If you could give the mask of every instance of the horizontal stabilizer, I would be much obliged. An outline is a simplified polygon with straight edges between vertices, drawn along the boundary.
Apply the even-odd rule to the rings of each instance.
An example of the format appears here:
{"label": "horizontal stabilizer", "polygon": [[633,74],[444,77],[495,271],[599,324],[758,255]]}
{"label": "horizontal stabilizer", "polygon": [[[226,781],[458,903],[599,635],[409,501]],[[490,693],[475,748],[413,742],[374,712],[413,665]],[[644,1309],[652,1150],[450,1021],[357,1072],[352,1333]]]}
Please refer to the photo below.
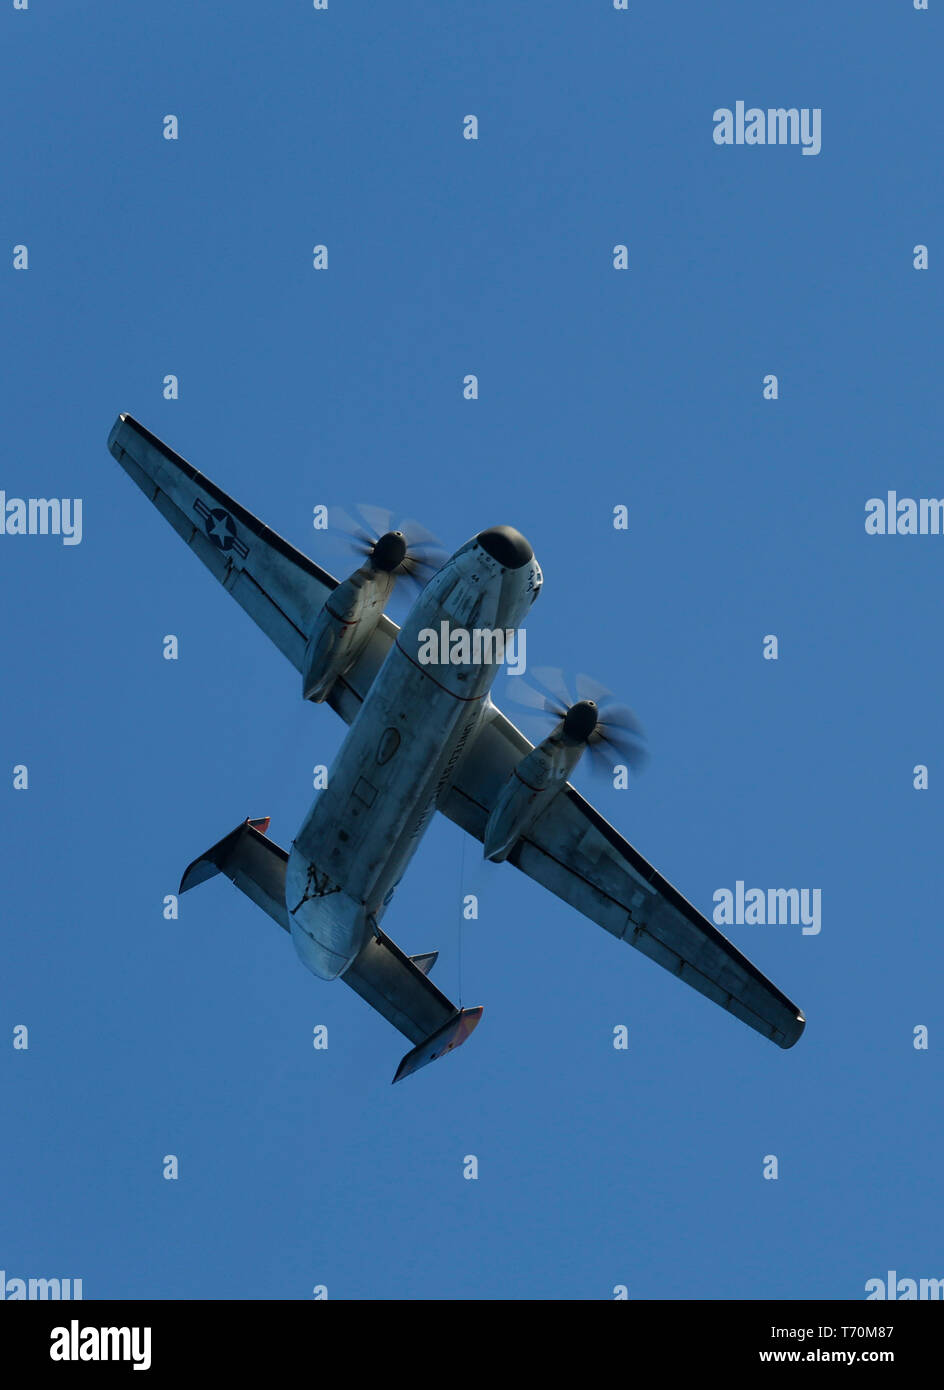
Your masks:
{"label": "horizontal stabilizer", "polygon": [[461,1045],[476,1027],[483,1013],[482,1005],[474,1008],[461,1010],[432,1036],[418,1045],[402,1059],[394,1079],[394,1083],[413,1073],[429,1063]]}
{"label": "horizontal stabilizer", "polygon": [[457,1013],[456,1007],[427,976],[427,971],[403,952],[394,942],[375,926],[371,936],[341,978],[371,1006],[380,1013],[414,1044],[425,1041]]}
{"label": "horizontal stabilizer", "polygon": [[371,937],[341,978],[370,1005],[416,1045],[400,1064],[395,1080],[400,1079],[461,1044],[477,1024],[483,1008],[460,1010],[428,979],[428,972],[437,958],[437,951],[409,957],[375,925]]}
{"label": "horizontal stabilizer", "polygon": [[221,872],[284,929],[289,932],[289,922],[285,899],[285,881],[288,853],[264,834],[269,825],[269,818],[248,819],[187,867],[178,890],[182,894]]}

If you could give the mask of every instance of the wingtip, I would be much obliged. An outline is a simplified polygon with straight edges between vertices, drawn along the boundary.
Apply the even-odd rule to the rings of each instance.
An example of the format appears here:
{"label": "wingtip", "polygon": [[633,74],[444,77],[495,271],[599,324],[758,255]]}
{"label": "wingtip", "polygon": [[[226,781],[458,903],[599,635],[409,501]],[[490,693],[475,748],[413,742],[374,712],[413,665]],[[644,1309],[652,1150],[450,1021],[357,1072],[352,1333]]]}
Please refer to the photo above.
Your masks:
{"label": "wingtip", "polygon": [[794,1035],[787,1041],[782,1044],[785,1051],[795,1046],[802,1036],[806,1026],[806,1021],[805,1016],[801,1010],[797,1010],[796,1019],[796,1030]]}
{"label": "wingtip", "polygon": [[131,418],[127,413],[121,412],[117,417],[110,430],[107,441],[107,446],[110,453],[119,460],[123,451],[118,441],[118,437],[124,426]]}

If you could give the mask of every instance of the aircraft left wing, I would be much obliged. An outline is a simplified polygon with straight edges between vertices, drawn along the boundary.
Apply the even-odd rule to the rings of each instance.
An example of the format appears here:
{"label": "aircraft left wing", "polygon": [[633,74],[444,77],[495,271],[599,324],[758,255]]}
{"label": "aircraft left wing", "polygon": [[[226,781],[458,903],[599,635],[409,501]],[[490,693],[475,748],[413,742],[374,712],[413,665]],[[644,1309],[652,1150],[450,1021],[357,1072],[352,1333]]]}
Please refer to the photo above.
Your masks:
{"label": "aircraft left wing", "polygon": [[[300,672],[314,619],[339,581],[273,531],[127,413],[120,414],[110,433],[107,446],[118,462],[215,577]],[[386,615],[382,615],[365,651],[350,672],[337,681],[327,701],[348,724],[352,722],[399,629]]]}
{"label": "aircraft left wing", "polygon": [[[805,1025],[803,1013],[706,918],[651,866],[568,782],[513,850],[508,861],[618,938],[630,944],[751,1027],[786,1049],[799,1039]],[[521,732],[493,706],[489,709],[477,736],[473,738],[438,808],[478,840],[483,840],[489,812],[516,763],[532,747]]]}
{"label": "aircraft left wing", "polygon": [[299,671],[315,618],[338,581],[269,528],[133,418],[122,413],[112,429],[107,443],[114,457],[209,570]]}

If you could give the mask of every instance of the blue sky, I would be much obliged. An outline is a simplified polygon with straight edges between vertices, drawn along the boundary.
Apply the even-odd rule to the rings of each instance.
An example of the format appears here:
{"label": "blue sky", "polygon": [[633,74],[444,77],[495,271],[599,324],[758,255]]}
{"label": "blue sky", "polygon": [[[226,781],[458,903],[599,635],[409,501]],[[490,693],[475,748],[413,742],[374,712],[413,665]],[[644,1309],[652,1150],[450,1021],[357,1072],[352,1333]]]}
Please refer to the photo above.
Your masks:
{"label": "blue sky", "polygon": [[[744,0],[717,6],[485,1],[470,7],[287,4],[32,4],[3,14],[3,452],[0,485],[9,496],[82,497],[83,541],[0,536],[6,663],[2,685],[4,904],[0,980],[1,1266],[9,1275],[83,1277],[86,1297],[307,1298],[322,1284],[333,1298],[609,1298],[623,1284],[633,1298],[859,1298],[872,1275],[941,1276],[940,1151],[940,537],[867,537],[864,504],[872,496],[940,497],[940,15],[899,3],[793,3],[788,21]],[[369,501],[418,517],[452,548],[496,521],[517,525],[533,542],[546,582],[528,623],[528,659],[597,677],[639,711],[653,762],[629,792],[577,775],[579,788],[703,912],[734,882],[822,889],[822,933],[741,925],[727,933],[808,1015],[805,1037],[783,1053],[506,866],[487,866],[451,823],[433,824],[383,924],[405,950],[439,949],[438,984],[486,1014],[460,1053],[391,1088],[406,1041],[348,990],[308,975],[282,932],[223,880],[194,891],[169,923],[160,909],[190,860],[248,815],[272,815],[271,836],[287,846],[310,804],[312,765],[331,761],[344,732],[331,710],[302,705],[297,674],[207,574],[105,451],[117,412],[128,410],[256,514],[336,573],[347,562],[311,531],[311,507]],[[714,145],[712,112],[747,104],[822,108],[822,151]],[[479,921],[461,923],[462,895],[479,894]],[[912,269],[914,244],[930,246],[930,270]],[[180,660],[161,659],[164,634],[179,636]],[[614,505],[630,507],[628,532],[611,528]],[[779,636],[779,661],[762,660],[764,635]],[[16,244],[29,245],[29,271],[11,269]],[[329,246],[328,271],[312,270],[314,244]],[[616,243],[629,246],[629,271],[611,268]],[[329,1026],[329,1050],[311,1048],[314,1025]],[[179,376],[179,400],[161,398],[165,374]],[[12,766],[24,762],[30,789],[13,791]],[[29,1051],[12,1049],[13,1026],[27,1024]],[[480,399],[462,399],[465,374],[479,376]],[[466,114],[479,116],[478,142],[461,138]],[[179,116],[179,140],[161,138],[167,113]],[[763,401],[762,379],[773,372],[781,398]],[[912,789],[917,763],[929,766],[929,790]],[[179,1156],[179,1181],[161,1177],[168,1153]],[[612,1049],[615,1025],[629,1027],[629,1050]]]}

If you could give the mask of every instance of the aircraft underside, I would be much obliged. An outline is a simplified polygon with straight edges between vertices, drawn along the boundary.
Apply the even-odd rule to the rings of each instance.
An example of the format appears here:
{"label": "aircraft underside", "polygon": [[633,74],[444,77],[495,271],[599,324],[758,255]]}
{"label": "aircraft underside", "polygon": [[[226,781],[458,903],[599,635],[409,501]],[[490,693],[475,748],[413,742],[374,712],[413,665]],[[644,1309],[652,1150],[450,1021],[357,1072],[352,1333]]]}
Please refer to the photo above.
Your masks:
{"label": "aircraft underside", "polygon": [[[459,1046],[477,1025],[482,1009],[459,1009],[429,978],[437,954],[407,955],[381,930],[380,921],[434,814],[443,814],[480,842],[487,858],[518,870],[783,1049],[794,1046],[806,1024],[801,1011],[582,797],[568,778],[582,756],[604,737],[603,710],[591,695],[564,699],[549,737],[534,746],[492,702],[488,693],[497,670],[495,636],[516,633],[544,581],[528,541],[509,526],[490,527],[435,564],[405,529],[391,529],[366,541],[358,569],[340,582],[275,533],[131,417],[120,415],[108,439],[113,456],[212,574],[286,657],[300,677],[302,698],[331,707],[349,726],[347,737],[289,851],[267,837],[268,819],[245,820],[187,868],[180,885],[183,892],[222,872],[288,933],[305,965],[323,980],[341,979],[405,1035],[413,1045],[399,1066],[395,1081]],[[383,611],[395,585],[421,574],[426,583],[401,629]]]}

